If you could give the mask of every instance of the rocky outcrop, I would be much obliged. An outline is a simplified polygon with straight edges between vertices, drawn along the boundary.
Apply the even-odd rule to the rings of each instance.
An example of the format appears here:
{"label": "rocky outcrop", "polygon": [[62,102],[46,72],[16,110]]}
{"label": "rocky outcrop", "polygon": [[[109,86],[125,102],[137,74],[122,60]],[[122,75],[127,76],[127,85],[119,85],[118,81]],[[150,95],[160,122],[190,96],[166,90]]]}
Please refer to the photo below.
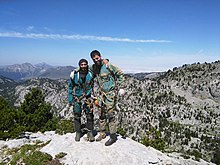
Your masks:
{"label": "rocky outcrop", "polygon": [[[141,141],[146,136],[148,136],[150,131],[154,128],[160,131],[162,137],[166,142],[166,146],[165,150],[170,152],[175,151],[185,154],[198,152],[202,158],[210,161],[219,144],[220,132],[220,60],[212,63],[185,65],[181,67],[170,70],[165,73],[156,76],[138,79],[131,76],[126,76],[125,88],[126,94],[123,98],[118,97],[116,108],[117,125],[125,132],[126,136],[131,138],[137,141]],[[68,80],[63,79],[57,80],[53,80],[45,78],[37,78],[26,81],[25,83],[17,85],[15,89],[15,95],[17,96],[16,105],[18,106],[23,99],[25,94],[33,87],[38,87],[42,89],[45,95],[47,101],[51,103],[56,114],[60,114],[61,116],[71,118],[71,112],[67,105],[67,88]]]}

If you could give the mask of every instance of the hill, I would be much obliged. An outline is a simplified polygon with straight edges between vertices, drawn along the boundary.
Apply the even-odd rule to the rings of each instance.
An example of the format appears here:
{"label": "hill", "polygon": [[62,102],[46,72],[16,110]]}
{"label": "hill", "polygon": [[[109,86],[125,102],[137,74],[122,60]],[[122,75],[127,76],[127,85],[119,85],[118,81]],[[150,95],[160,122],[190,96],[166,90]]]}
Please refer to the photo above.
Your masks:
{"label": "hill", "polygon": [[62,78],[66,79],[68,78],[70,73],[76,67],[68,66],[52,66],[45,63],[41,63],[39,64],[33,65],[29,63],[25,63],[21,64],[17,64],[5,66],[1,66],[0,69],[0,75],[6,77],[7,77],[16,81],[26,80],[29,79],[39,77],[43,78],[58,79]]}
{"label": "hill", "polygon": [[[116,106],[117,126],[128,137],[138,142],[143,142],[143,140],[158,148],[155,138],[158,138],[165,142],[164,152],[176,152],[181,153],[185,157],[189,157],[193,156],[196,161],[202,158],[208,161],[213,160],[214,155],[219,155],[220,149],[220,76],[220,61],[216,61],[211,63],[197,63],[174,68],[162,74],[154,76],[149,76],[140,78],[140,74],[137,78],[131,75],[126,76],[126,81],[123,86],[127,94],[122,98],[118,98],[118,102]],[[56,114],[65,118],[70,118],[72,114],[67,105],[67,87],[68,79],[53,80],[46,78],[34,78],[18,84],[11,88],[3,87],[10,91],[14,90],[15,94],[13,95],[16,99],[15,105],[18,106],[23,100],[24,95],[33,87],[38,87],[43,90],[47,101],[51,103]],[[12,98],[8,97],[9,101]],[[1,91],[0,95],[3,95]]]}

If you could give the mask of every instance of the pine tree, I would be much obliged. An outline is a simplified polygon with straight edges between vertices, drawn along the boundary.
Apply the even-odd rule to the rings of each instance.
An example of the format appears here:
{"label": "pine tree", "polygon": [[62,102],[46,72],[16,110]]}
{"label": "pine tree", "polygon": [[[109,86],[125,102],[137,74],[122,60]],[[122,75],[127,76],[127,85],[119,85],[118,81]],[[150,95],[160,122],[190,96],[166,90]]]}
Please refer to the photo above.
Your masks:
{"label": "pine tree", "polygon": [[16,119],[17,115],[16,112],[3,97],[0,96],[0,117],[1,115],[0,124],[0,139],[4,139],[4,140],[11,137],[17,136],[18,135],[13,133],[15,133],[14,130],[16,126]]}
{"label": "pine tree", "polygon": [[53,115],[51,111],[52,106],[48,103],[46,103],[45,98],[42,91],[41,90],[37,88],[33,88],[30,93],[26,94],[24,98],[25,98],[24,102],[21,104],[20,111],[20,119],[23,118],[20,121],[20,124],[26,127],[26,131],[34,132],[39,131],[44,131],[47,129],[55,129],[55,120],[53,119]]}
{"label": "pine tree", "polygon": [[215,150],[213,154],[213,157],[211,161],[217,164],[218,165],[220,165],[220,156],[219,155],[220,151],[220,147],[218,146]]}

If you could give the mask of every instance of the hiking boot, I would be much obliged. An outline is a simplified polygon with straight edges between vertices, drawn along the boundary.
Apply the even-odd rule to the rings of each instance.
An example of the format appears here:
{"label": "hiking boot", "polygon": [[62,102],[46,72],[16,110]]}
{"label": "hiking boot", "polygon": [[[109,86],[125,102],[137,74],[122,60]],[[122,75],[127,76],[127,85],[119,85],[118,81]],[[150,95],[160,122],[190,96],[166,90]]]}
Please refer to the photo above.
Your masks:
{"label": "hiking boot", "polygon": [[117,140],[117,136],[114,132],[114,134],[110,134],[110,138],[105,144],[105,146],[109,146],[116,142]]}
{"label": "hiking boot", "polygon": [[87,134],[88,141],[90,142],[94,142],[95,140],[94,136],[93,135],[92,131],[89,131]]}
{"label": "hiking boot", "polygon": [[96,140],[96,141],[100,141],[105,138],[106,138],[106,136],[105,132],[100,132],[99,136]]}
{"label": "hiking boot", "polygon": [[81,133],[80,132],[76,132],[75,141],[78,142],[79,142],[81,137]]}

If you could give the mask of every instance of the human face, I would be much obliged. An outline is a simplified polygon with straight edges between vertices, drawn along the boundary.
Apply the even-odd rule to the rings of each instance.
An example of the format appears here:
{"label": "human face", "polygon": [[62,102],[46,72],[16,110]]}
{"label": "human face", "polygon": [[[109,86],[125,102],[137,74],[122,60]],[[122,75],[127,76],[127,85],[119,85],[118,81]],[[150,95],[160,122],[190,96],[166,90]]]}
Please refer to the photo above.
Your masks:
{"label": "human face", "polygon": [[92,57],[93,62],[98,65],[102,64],[101,63],[101,56],[97,55],[96,55]]}
{"label": "human face", "polygon": [[81,70],[86,70],[88,65],[87,64],[86,62],[82,62],[81,64],[80,62],[80,66]]}

